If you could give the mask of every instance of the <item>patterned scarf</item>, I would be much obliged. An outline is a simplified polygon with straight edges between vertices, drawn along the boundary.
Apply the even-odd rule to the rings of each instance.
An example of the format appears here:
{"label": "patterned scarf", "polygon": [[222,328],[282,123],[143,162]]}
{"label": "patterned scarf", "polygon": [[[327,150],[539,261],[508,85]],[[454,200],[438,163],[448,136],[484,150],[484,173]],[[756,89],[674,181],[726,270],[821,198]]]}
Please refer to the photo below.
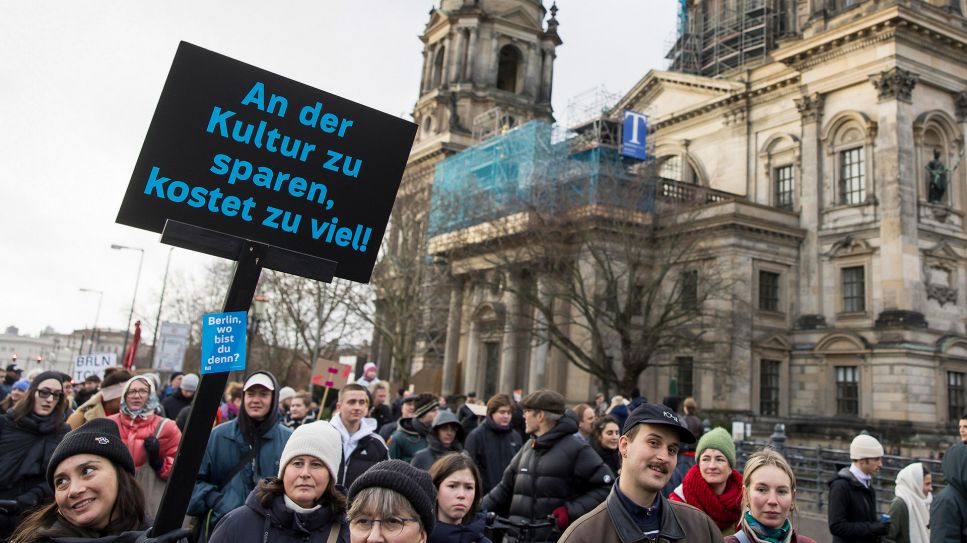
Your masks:
{"label": "patterned scarf", "polygon": [[790,535],[791,529],[791,522],[787,519],[781,528],[776,529],[765,527],[753,517],[750,511],[746,511],[743,517],[741,525],[741,529],[752,535],[755,541],[766,543],[783,543],[787,541]]}
{"label": "patterned scarf", "polygon": [[724,530],[734,528],[742,515],[741,503],[742,491],[742,477],[740,473],[733,469],[730,474],[724,492],[718,496],[702,477],[698,463],[686,473],[682,484],[685,501],[706,513],[716,524],[720,530]]}
{"label": "patterned scarf", "polygon": [[[151,379],[142,377],[134,377],[125,384],[121,399],[120,411],[133,419],[140,418],[146,419],[155,414],[159,404]],[[143,406],[137,410],[133,410],[126,404],[127,390],[135,380],[140,381],[148,386],[149,390],[148,398]]]}

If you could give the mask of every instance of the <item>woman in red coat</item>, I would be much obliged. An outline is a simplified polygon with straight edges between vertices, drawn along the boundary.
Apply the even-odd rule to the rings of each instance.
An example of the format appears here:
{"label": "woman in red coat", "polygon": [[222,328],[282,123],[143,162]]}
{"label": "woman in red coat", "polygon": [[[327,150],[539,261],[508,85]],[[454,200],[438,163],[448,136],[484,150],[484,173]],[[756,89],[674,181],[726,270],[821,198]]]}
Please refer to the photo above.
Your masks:
{"label": "woman in red coat", "polygon": [[181,437],[181,432],[173,421],[155,414],[158,403],[152,379],[144,376],[137,376],[130,379],[125,385],[122,395],[119,413],[107,417],[118,425],[122,439],[134,459],[138,481],[144,490],[148,514],[153,516],[159,503],[164,487],[171,470]]}
{"label": "woman in red coat", "polygon": [[814,540],[796,533],[791,518],[795,510],[795,497],[796,483],[795,476],[789,464],[783,456],[771,449],[765,449],[750,456],[745,464],[743,499],[745,510],[739,522],[738,530],[735,534],[725,538],[725,543],[815,543]]}

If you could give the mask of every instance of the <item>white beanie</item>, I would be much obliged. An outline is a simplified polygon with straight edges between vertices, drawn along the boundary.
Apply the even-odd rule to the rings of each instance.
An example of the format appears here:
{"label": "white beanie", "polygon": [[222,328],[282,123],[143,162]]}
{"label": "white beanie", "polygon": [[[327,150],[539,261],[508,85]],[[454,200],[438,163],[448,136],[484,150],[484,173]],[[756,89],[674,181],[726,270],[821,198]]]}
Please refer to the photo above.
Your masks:
{"label": "white beanie", "polygon": [[854,438],[850,446],[850,460],[857,460],[871,458],[879,458],[884,456],[884,450],[881,444],[872,436],[864,434],[860,434]]}
{"label": "white beanie", "polygon": [[279,390],[279,403],[287,399],[294,397],[296,394],[295,390],[292,387],[286,386]]}
{"label": "white beanie", "polygon": [[327,421],[316,421],[298,426],[289,438],[283,450],[280,460],[278,477],[282,478],[286,466],[293,458],[302,455],[308,455],[321,459],[328,468],[333,479],[338,476],[342,455],[342,439],[340,433]]}

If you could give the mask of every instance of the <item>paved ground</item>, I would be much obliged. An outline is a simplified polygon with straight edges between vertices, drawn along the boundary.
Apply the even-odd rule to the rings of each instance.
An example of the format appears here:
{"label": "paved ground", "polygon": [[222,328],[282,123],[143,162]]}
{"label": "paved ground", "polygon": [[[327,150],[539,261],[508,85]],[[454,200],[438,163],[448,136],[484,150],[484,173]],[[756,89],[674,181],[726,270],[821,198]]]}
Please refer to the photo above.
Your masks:
{"label": "paved ground", "polygon": [[828,529],[826,517],[818,515],[814,513],[801,513],[799,519],[799,525],[796,531],[813,539],[818,543],[831,543],[832,539]]}

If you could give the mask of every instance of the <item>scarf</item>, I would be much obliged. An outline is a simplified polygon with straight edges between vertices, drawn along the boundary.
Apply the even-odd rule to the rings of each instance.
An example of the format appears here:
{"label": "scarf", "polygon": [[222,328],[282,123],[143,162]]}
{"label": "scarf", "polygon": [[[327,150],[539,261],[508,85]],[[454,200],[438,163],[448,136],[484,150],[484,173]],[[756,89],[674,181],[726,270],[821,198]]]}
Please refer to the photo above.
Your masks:
{"label": "scarf", "polygon": [[929,507],[932,502],[932,493],[928,495],[923,495],[923,485],[924,479],[922,463],[913,463],[903,468],[897,475],[895,490],[895,495],[905,503],[908,511],[909,519],[909,535],[910,543],[930,543],[930,534],[927,527],[930,519]]}
{"label": "scarf", "polygon": [[[144,377],[134,377],[125,384],[121,398],[120,411],[133,419],[139,418],[146,419],[155,414],[156,409],[158,408],[159,402],[155,392],[152,380]],[[141,409],[133,410],[127,405],[126,400],[127,391],[135,380],[140,381],[148,386],[149,390],[148,397]]]}
{"label": "scarf", "polygon": [[698,463],[686,473],[682,484],[685,501],[703,511],[713,520],[720,530],[732,529],[738,522],[742,513],[741,505],[742,491],[742,475],[733,468],[727,481],[725,490],[721,495],[717,495],[702,477]]}
{"label": "scarf", "polygon": [[753,540],[759,543],[784,543],[790,539],[791,533],[791,524],[787,517],[782,527],[777,529],[769,528],[764,526],[752,516],[751,511],[746,511],[742,518],[739,528],[748,534],[752,536]]}

